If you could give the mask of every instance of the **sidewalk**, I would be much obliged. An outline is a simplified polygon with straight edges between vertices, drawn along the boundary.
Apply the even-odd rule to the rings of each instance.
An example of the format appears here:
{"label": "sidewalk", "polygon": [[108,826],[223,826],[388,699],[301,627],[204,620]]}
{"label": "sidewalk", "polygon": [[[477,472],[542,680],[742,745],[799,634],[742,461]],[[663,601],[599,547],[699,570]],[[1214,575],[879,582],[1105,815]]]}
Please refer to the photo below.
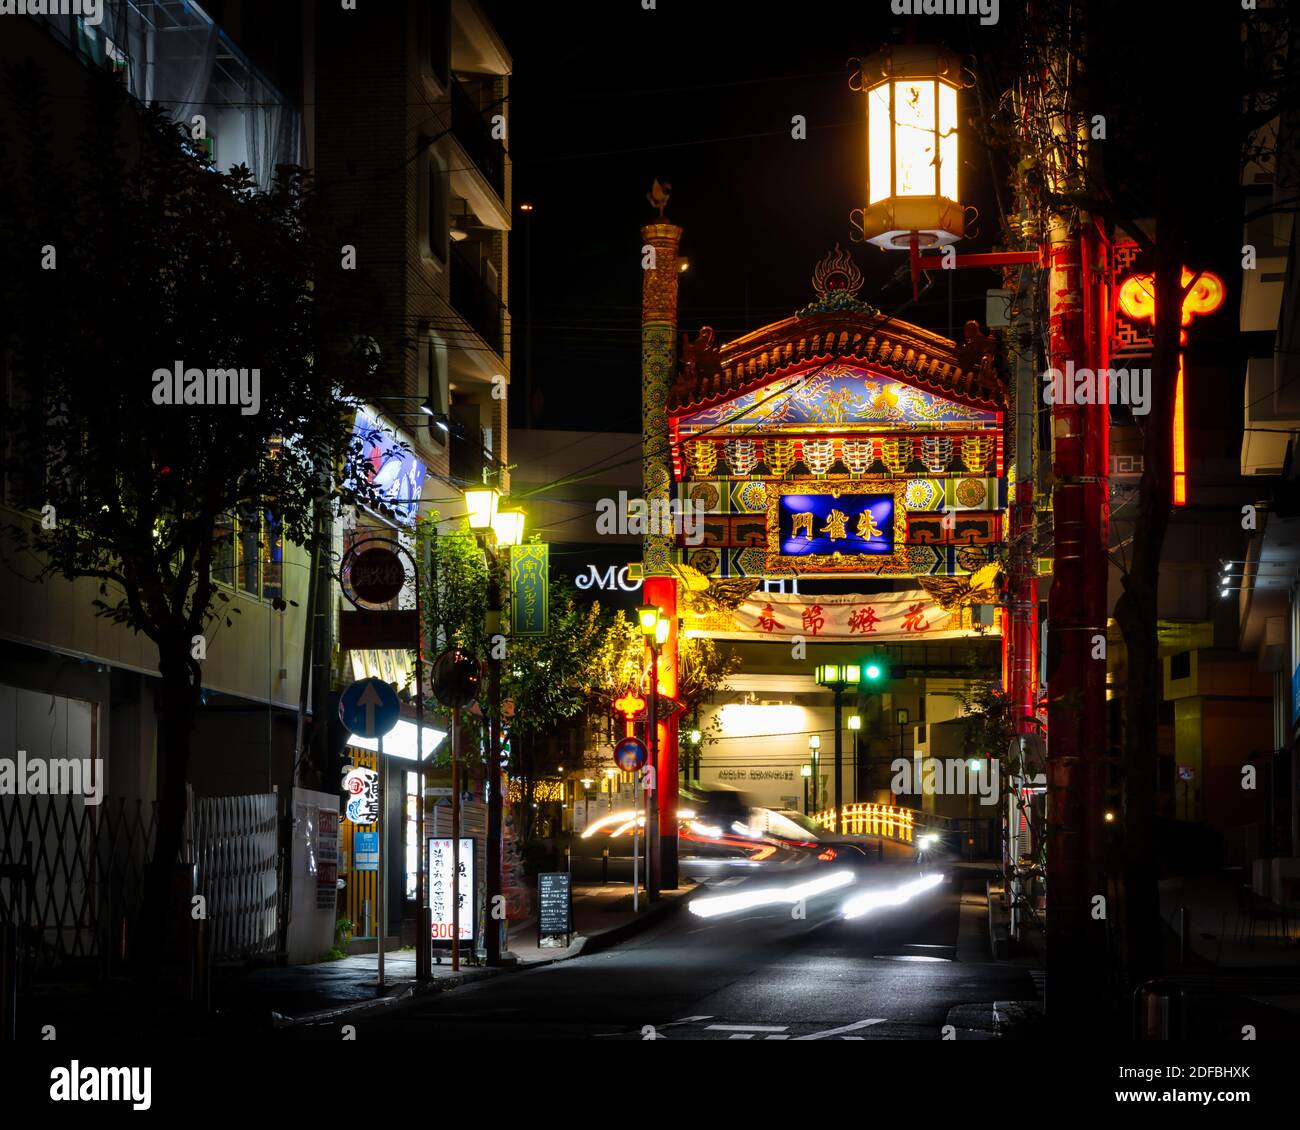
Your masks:
{"label": "sidewalk", "polygon": [[272,1026],[277,1028],[328,1020],[406,1005],[417,997],[517,970],[567,959],[614,945],[660,921],[694,892],[695,884],[687,882],[680,890],[668,892],[653,907],[642,891],[637,912],[632,911],[632,893],[628,884],[575,886],[572,892],[574,933],[566,949],[563,937],[538,945],[536,916],[509,925],[505,967],[493,968],[468,962],[463,950],[459,972],[451,971],[449,947],[442,947],[427,983],[416,982],[414,948],[385,954],[385,988],[381,993],[377,984],[378,954],[358,954],[334,962],[259,970],[246,975],[238,985],[228,985],[217,1007],[245,1012],[270,1010]]}
{"label": "sidewalk", "polygon": [[1189,949],[1201,962],[1226,970],[1274,970],[1288,977],[1300,977],[1300,935],[1293,920],[1288,933],[1284,923],[1257,920],[1252,924],[1249,915],[1240,908],[1234,879],[1216,876],[1195,876],[1160,880],[1160,908],[1163,921],[1176,936],[1179,930],[1179,908],[1186,907],[1189,918]]}
{"label": "sidewalk", "polygon": [[43,1026],[53,1026],[61,1039],[103,1030],[106,1017],[112,1016],[115,1031],[155,1038],[160,1031],[191,1038],[206,1038],[223,1028],[242,1033],[339,1019],[402,1007],[427,994],[596,951],[642,932],[676,910],[697,888],[689,881],[651,906],[642,891],[637,914],[633,914],[630,884],[576,886],[573,891],[574,935],[569,946],[538,946],[536,917],[510,925],[507,956],[515,962],[495,969],[462,960],[460,971],[452,972],[447,948],[441,964],[433,964],[429,982],[416,982],[414,948],[385,952],[385,988],[377,986],[377,953],[357,954],[335,961],[307,965],[217,968],[213,973],[212,1012],[207,1015],[190,1006],[180,980],[146,989],[127,981],[39,984],[19,995],[19,1037],[40,1039]]}

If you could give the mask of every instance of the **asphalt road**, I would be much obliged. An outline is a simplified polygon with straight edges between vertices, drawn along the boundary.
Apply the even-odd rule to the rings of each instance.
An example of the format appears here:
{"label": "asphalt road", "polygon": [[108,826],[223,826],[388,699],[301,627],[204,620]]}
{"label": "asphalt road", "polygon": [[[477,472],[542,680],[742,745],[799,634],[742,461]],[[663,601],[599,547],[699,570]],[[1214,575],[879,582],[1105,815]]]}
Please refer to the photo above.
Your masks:
{"label": "asphalt road", "polygon": [[[745,910],[724,917],[700,918],[683,907],[646,932],[607,951],[484,981],[434,996],[392,1015],[356,1019],[357,1038],[438,1040],[543,1039],[938,1039],[954,1005],[1002,1000],[1035,1000],[1035,986],[1025,969],[992,963],[982,938],[977,910],[968,907],[966,924],[959,937],[962,871],[953,867],[946,882],[906,904],[847,922],[839,915],[843,891],[808,898],[799,919],[788,905]],[[768,875],[709,885],[703,895],[733,894],[791,877]],[[337,1023],[297,1029],[298,1037],[338,1038]],[[898,868],[898,879],[912,878],[916,872]],[[969,876],[970,892],[983,885]]]}

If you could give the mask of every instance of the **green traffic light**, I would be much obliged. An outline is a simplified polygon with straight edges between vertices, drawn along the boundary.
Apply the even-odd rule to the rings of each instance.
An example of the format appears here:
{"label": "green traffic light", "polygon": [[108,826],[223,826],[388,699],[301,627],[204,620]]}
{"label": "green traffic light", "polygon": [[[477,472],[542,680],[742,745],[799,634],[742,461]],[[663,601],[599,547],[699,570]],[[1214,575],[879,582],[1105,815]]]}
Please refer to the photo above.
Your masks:
{"label": "green traffic light", "polygon": [[866,678],[871,681],[876,681],[881,677],[882,671],[881,667],[875,663],[868,663],[865,668]]}

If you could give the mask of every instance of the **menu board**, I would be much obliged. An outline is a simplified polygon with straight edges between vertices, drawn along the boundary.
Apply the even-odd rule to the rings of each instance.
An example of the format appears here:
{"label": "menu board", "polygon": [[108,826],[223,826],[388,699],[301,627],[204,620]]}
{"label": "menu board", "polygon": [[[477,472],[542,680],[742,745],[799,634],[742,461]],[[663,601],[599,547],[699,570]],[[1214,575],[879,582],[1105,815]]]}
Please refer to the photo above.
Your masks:
{"label": "menu board", "polygon": [[571,905],[571,876],[568,872],[538,873],[539,919],[539,936],[572,934]]}
{"label": "menu board", "polygon": [[337,899],[339,816],[337,811],[321,808],[318,812],[318,829],[316,863],[316,908],[322,910],[331,910],[335,908]]}

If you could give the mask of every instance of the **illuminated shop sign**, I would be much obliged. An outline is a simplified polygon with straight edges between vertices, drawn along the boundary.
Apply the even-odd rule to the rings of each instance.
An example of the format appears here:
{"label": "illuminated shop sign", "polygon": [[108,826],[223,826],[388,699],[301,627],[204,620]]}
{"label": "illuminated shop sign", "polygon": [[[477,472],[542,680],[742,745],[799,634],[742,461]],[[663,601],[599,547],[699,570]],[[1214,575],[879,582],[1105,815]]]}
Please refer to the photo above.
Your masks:
{"label": "illuminated shop sign", "polygon": [[780,496],[777,513],[780,556],[799,557],[838,553],[846,555],[890,555],[894,549],[894,497],[889,494],[794,494]]}
{"label": "illuminated shop sign", "polygon": [[375,419],[359,411],[354,424],[354,437],[361,442],[362,458],[371,465],[367,480],[387,506],[403,524],[413,524],[416,518],[427,468],[410,450],[403,448],[392,430],[380,426]]}

